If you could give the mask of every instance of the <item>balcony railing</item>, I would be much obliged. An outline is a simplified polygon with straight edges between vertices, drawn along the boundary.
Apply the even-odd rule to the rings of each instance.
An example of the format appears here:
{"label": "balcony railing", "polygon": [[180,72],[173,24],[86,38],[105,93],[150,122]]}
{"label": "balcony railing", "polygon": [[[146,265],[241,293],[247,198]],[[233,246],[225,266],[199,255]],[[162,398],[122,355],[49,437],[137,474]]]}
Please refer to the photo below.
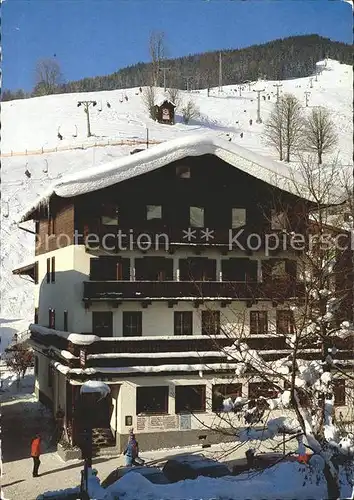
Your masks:
{"label": "balcony railing", "polygon": [[[120,354],[116,357],[109,357],[87,358],[86,367],[102,366],[113,367],[124,366],[181,364],[216,363],[233,362],[232,358],[228,360],[225,348],[232,345],[236,339],[232,336],[227,336],[223,333],[214,337],[204,336],[159,336],[129,338],[125,337],[114,337],[98,340],[89,345],[74,344],[67,339],[56,335],[53,330],[53,335],[42,335],[38,333],[32,333],[31,338],[47,349],[48,356],[55,357],[59,355],[59,351],[64,350],[70,351],[77,358],[64,361],[72,368],[80,367],[79,359],[81,351],[85,350],[88,356],[96,354]],[[282,335],[250,335],[242,339],[251,349],[255,349],[266,361],[276,360],[292,353],[292,349],[286,341],[286,337]],[[352,338],[346,339],[333,338],[332,342],[339,349],[335,357],[339,360],[352,360],[353,344]],[[302,359],[321,359],[321,351],[319,347],[307,345],[301,353]],[[183,353],[183,357],[177,356],[173,357],[172,353]],[[202,359],[194,353],[204,353]],[[85,335],[92,335],[92,332],[85,332]],[[156,358],[152,357],[152,353],[156,353]]]}
{"label": "balcony railing", "polygon": [[[109,227],[105,226],[91,227],[86,229],[85,233],[91,233],[97,235],[99,241],[93,239],[93,243],[88,245],[90,248],[104,245],[107,250],[118,251],[127,249],[133,243],[138,249],[137,240],[142,234],[144,243],[147,241],[151,242],[151,248],[159,248],[163,249],[175,245],[204,245],[202,246],[219,245],[225,246],[232,250],[233,248],[240,249],[245,248],[245,250],[252,252],[252,243],[249,242],[250,235],[257,234],[260,238],[260,249],[264,248],[266,236],[276,233],[279,239],[279,243],[278,247],[281,251],[284,247],[284,240],[286,240],[288,249],[293,247],[289,244],[292,237],[288,234],[281,231],[274,231],[267,227],[248,226],[243,228],[192,228],[188,235],[188,225],[184,228],[179,228],[161,225],[160,227],[134,227],[133,231],[129,228],[122,228],[114,226]],[[233,238],[237,236],[237,243]]]}
{"label": "balcony railing", "polygon": [[207,299],[223,299],[246,300],[258,299],[279,300],[287,299],[291,297],[300,297],[304,292],[304,284],[293,281],[286,281],[274,283],[242,282],[200,281],[196,282],[184,281],[91,281],[89,282],[84,282],[84,293],[83,297],[85,301],[109,301],[132,300],[142,300],[146,299],[161,300],[171,299],[180,300]]}

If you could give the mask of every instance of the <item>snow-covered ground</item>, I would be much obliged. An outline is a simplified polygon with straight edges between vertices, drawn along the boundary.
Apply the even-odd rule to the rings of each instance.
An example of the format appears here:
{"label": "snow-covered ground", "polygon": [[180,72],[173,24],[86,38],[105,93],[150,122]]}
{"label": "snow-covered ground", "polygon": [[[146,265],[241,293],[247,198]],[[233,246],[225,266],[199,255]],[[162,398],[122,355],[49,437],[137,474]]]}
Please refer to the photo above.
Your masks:
{"label": "snow-covered ground", "polygon": [[[2,340],[0,347],[3,351],[14,332],[22,332],[33,317],[32,285],[28,280],[12,275],[12,269],[33,256],[33,236],[18,229],[14,222],[20,212],[40,195],[53,182],[65,174],[87,169],[96,165],[101,165],[130,152],[135,147],[127,145],[116,146],[112,144],[122,140],[145,140],[148,125],[150,140],[163,141],[192,134],[204,134],[212,132],[254,151],[276,159],[276,154],[264,142],[262,135],[264,124],[256,124],[257,110],[257,95],[254,90],[264,88],[265,101],[261,97],[261,115],[264,123],[276,102],[276,89],[273,81],[261,81],[245,87],[240,96],[238,86],[226,86],[220,94],[217,89],[212,89],[208,98],[206,90],[181,93],[184,99],[193,98],[200,110],[201,116],[188,125],[184,125],[177,111],[177,123],[173,126],[158,124],[148,118],[138,89],[120,90],[80,94],[66,94],[6,102],[2,106],[2,193],[1,208],[2,222],[1,283],[2,305],[0,324]],[[281,93],[290,92],[297,96],[305,106],[305,91],[310,90],[308,113],[312,106],[325,105],[332,113],[339,136],[339,144],[335,155],[339,154],[339,161],[344,165],[352,164],[352,68],[329,59],[317,81],[311,77],[284,81],[280,89]],[[82,107],[77,107],[77,102],[83,99],[95,99],[99,104],[90,110],[92,137],[86,138],[86,117]],[[32,174],[29,179],[24,174],[26,168]],[[58,152],[45,152],[60,147]],[[63,137],[62,141],[58,137],[58,131]]]}

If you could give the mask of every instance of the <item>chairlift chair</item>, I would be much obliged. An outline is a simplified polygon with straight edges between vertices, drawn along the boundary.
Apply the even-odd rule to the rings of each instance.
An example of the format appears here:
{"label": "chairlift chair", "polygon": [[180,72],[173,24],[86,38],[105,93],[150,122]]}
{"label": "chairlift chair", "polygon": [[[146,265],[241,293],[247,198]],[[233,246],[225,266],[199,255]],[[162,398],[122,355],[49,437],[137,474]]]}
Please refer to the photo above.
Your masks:
{"label": "chairlift chair", "polygon": [[4,203],[5,206],[4,207],[3,216],[6,218],[10,217],[9,216],[9,204],[6,200]]}
{"label": "chairlift chair", "polygon": [[25,170],[25,176],[26,174],[27,178],[31,178],[31,174],[27,167],[28,165],[28,163],[26,163]]}

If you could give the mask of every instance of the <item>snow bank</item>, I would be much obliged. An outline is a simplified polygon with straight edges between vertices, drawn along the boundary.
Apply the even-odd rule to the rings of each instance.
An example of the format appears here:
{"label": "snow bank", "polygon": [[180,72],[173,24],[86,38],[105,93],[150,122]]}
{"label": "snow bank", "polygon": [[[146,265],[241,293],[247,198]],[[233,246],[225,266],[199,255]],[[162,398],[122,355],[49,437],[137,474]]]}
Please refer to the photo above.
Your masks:
{"label": "snow bank", "polygon": [[[126,475],[107,489],[104,500],[111,500],[119,498],[126,500],[179,500],[183,499],[194,500],[209,500],[214,499],[243,500],[247,499],[258,500],[275,500],[280,498],[284,500],[303,500],[311,498],[326,498],[326,488],[323,480],[317,483],[315,474],[312,475],[308,468],[293,462],[286,462],[273,467],[259,474],[250,477],[246,474],[235,477],[229,476],[224,478],[216,479],[205,477],[199,477],[195,480],[188,480],[168,485],[155,485],[139,474],[132,472]],[[308,479],[304,480],[306,471]]]}
{"label": "snow bank", "polygon": [[206,136],[194,135],[184,138],[171,140],[143,151],[138,155],[131,155],[117,159],[104,165],[92,168],[64,177],[58,182],[49,187],[34,203],[30,205],[20,217],[18,222],[22,222],[28,219],[34,210],[47,203],[51,196],[55,194],[61,197],[73,197],[99,190],[149,172],[181,159],[191,156],[199,156],[209,154],[214,155],[240,170],[249,174],[272,185],[298,195],[301,188],[302,196],[311,199],[311,195],[303,184],[303,179],[290,167],[253,152],[243,147],[219,138],[215,133]]}

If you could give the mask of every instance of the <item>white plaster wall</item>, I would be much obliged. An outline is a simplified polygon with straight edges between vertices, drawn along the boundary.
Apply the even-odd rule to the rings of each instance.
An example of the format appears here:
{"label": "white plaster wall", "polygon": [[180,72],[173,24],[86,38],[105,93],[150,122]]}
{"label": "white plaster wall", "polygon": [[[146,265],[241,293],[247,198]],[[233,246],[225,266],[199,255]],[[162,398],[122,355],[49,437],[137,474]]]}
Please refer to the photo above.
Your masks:
{"label": "white plaster wall", "polygon": [[[113,336],[122,336],[122,311],[142,311],[143,319],[143,336],[174,335],[174,327],[173,323],[174,311],[193,311],[193,334],[199,336],[201,327],[200,322],[201,311],[207,309],[220,309],[223,328],[234,333],[235,329],[248,333],[249,313],[251,309],[247,309],[244,301],[234,301],[222,310],[219,302],[210,302],[195,309],[192,302],[180,302],[172,308],[168,309],[166,301],[154,302],[146,309],[142,309],[140,302],[125,302],[115,310],[109,303],[102,303],[93,302],[89,309],[85,309],[83,301],[83,282],[89,279],[90,265],[90,258],[96,258],[86,251],[84,246],[76,245],[67,247],[38,256],[39,268],[39,284],[36,288],[36,303],[39,296],[39,325],[48,326],[48,308],[54,308],[56,315],[56,329],[64,329],[64,310],[68,310],[68,330],[74,332],[92,332],[92,311],[113,311]],[[201,256],[217,259],[218,280],[220,278],[221,260],[233,257],[245,256],[239,251],[232,251],[226,256],[222,256],[218,250],[208,249]],[[191,248],[185,250],[181,249],[169,257],[174,260],[175,280],[178,276],[178,259],[195,256]],[[55,283],[46,283],[47,259],[55,255],[56,277]],[[269,302],[262,302],[252,307],[257,310],[266,308],[270,309],[269,318],[270,333],[275,329],[275,310]],[[139,258],[144,256],[142,252],[125,251],[123,257],[132,258]],[[166,252],[158,251],[145,254],[166,256]],[[250,259],[259,259],[265,256],[261,252]],[[284,255],[279,254],[278,258],[286,256],[286,252]]]}
{"label": "white plaster wall", "polygon": [[[39,281],[36,292],[39,310],[39,324],[43,326],[48,326],[49,322],[49,308],[55,309],[55,317],[56,329],[63,329],[64,325],[64,311],[68,310],[68,329],[71,330],[73,323],[73,312],[77,303],[77,296],[75,296],[75,291],[77,287],[82,286],[83,277],[74,269],[74,246],[70,246],[38,256],[38,273]],[[47,259],[55,258],[55,283],[47,283],[46,277],[47,269]]]}
{"label": "white plaster wall", "polygon": [[[145,430],[138,430],[136,410],[136,391],[137,387],[145,386],[169,386],[169,397],[168,416],[175,415],[175,387],[179,385],[206,385],[206,412],[198,412],[195,416],[190,414],[190,429],[195,430],[202,430],[210,427],[215,428],[219,427],[226,428],[230,426],[227,420],[222,419],[216,414],[212,412],[212,386],[218,384],[239,383],[243,383],[243,387],[242,396],[248,397],[248,379],[237,379],[228,377],[224,378],[216,378],[215,376],[204,373],[202,378],[197,375],[189,375],[178,377],[159,376],[153,377],[127,378],[121,385],[118,401],[121,406],[121,411],[117,423],[117,429],[120,434],[128,434],[130,426],[125,426],[125,416],[132,416],[133,420],[133,426],[136,433],[153,432],[148,423],[150,416],[145,416],[147,423]],[[239,420],[237,416],[232,415],[232,422],[235,427],[244,425],[243,419]],[[159,429],[158,432],[182,430],[178,423],[175,429]],[[271,418],[280,416],[285,412],[279,411],[272,411]]]}
{"label": "white plaster wall", "polygon": [[276,320],[276,309],[285,309],[285,306],[272,307],[271,301],[263,301],[247,309],[245,301],[232,301],[226,308],[221,308],[220,301],[210,301],[195,308],[192,301],[180,301],[172,308],[168,308],[166,301],[155,301],[144,310],[139,302],[128,301],[121,304],[118,308],[114,308],[109,304],[105,304],[93,303],[88,310],[78,308],[76,312],[79,329],[74,331],[88,332],[92,331],[92,311],[112,311],[113,315],[113,336],[118,337],[122,336],[123,314],[124,311],[142,311],[142,322],[143,336],[174,336],[174,311],[193,311],[193,335],[201,335],[201,312],[204,310],[219,310],[222,329],[229,334],[236,335],[244,335],[249,333],[249,325],[250,311],[255,310],[268,310],[269,333],[275,332]]}

